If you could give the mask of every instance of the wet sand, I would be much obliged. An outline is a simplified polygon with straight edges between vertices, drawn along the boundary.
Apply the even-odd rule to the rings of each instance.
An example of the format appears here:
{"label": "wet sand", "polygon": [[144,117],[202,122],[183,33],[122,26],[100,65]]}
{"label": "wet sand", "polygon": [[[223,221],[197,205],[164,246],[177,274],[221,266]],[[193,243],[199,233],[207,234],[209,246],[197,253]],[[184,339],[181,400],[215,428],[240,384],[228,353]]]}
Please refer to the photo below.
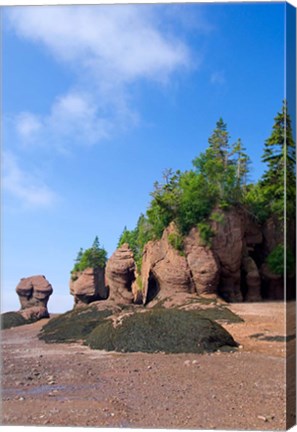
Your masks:
{"label": "wet sand", "polygon": [[[221,323],[242,346],[236,353],[192,354],[181,354],[109,353],[93,350],[79,344],[47,344],[37,338],[37,334],[46,321],[1,331],[2,357],[2,425],[30,425],[153,428],[285,430],[286,426],[286,408],[285,363],[286,347],[294,345],[294,328],[290,329],[291,334],[286,335],[285,314],[283,302],[230,305],[230,309],[242,317],[246,322],[233,324]],[[288,413],[289,420],[294,421],[293,414]]]}

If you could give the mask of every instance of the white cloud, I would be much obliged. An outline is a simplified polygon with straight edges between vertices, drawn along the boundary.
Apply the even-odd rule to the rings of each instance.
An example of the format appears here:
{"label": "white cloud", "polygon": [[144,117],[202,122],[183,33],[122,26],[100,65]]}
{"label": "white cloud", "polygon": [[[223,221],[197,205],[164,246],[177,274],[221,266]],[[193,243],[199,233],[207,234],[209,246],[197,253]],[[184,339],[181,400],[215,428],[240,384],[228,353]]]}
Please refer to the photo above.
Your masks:
{"label": "white cloud", "polygon": [[170,36],[161,33],[151,8],[141,5],[136,6],[126,5],[102,6],[49,7],[24,7],[14,8],[10,13],[10,21],[20,35],[32,40],[43,43],[53,54],[57,58],[66,62],[73,62],[78,66],[93,71],[98,78],[104,77],[104,80],[129,81],[139,78],[147,77],[158,81],[163,80],[178,67],[188,65],[190,57],[188,49],[186,45]]}
{"label": "white cloud", "polygon": [[210,79],[211,84],[222,85],[226,83],[226,80],[224,71],[216,71],[211,74]]}
{"label": "white cloud", "polygon": [[56,200],[56,194],[46,185],[41,181],[19,167],[17,160],[11,152],[4,152],[3,156],[2,179],[2,183],[3,191],[8,193],[15,198],[16,198],[26,207],[47,207],[52,205]]}
{"label": "white cloud", "polygon": [[49,144],[57,148],[75,143],[92,144],[111,137],[114,131],[133,126],[138,122],[138,113],[131,105],[130,84],[143,79],[157,82],[161,84],[167,83],[174,72],[190,66],[191,60],[190,52],[186,45],[171,34],[166,34],[160,28],[160,17],[155,15],[152,8],[146,5],[104,6],[15,7],[8,11],[9,22],[18,35],[42,45],[51,52],[55,59],[71,67],[77,78],[75,88],[69,89],[53,101],[48,114],[41,117],[30,113],[23,113],[16,118],[16,127],[24,142]]}
{"label": "white cloud", "polygon": [[23,112],[11,119],[9,126],[15,128],[21,144],[28,146],[36,145],[40,148],[49,147],[51,151],[56,150],[66,151],[70,144],[93,144],[102,140],[110,137],[114,121],[113,121],[101,112],[97,102],[89,93],[74,92],[70,92],[62,96],[56,98],[53,102],[50,111],[48,115],[40,116],[27,112]]}
{"label": "white cloud", "polygon": [[38,118],[34,115],[30,113],[25,112],[18,115],[16,122],[17,130],[20,135],[26,138],[32,135],[40,130],[42,126],[41,123]]}

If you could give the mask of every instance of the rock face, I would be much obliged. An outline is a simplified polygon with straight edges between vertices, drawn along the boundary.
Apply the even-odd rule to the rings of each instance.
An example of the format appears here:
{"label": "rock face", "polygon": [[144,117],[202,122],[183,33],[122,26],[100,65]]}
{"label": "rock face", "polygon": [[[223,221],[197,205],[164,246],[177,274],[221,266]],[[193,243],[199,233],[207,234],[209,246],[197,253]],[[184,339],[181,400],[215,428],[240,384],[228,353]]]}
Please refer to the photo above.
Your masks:
{"label": "rock face", "polygon": [[[265,223],[263,227],[263,252],[265,259],[278,245],[283,244],[284,240],[284,227],[283,222],[279,220],[275,217],[270,217]],[[284,279],[282,276],[274,274],[269,268],[265,262],[260,266],[260,271],[264,288],[265,297],[272,300],[280,300],[284,299]],[[294,236],[291,240],[290,235],[287,243],[289,245],[293,238],[295,239],[295,231],[293,228]],[[287,280],[289,286],[290,282],[291,281]],[[290,230],[292,233],[292,229],[290,226]]]}
{"label": "rock face", "polygon": [[164,232],[161,240],[148,242],[144,249],[142,267],[142,282],[144,303],[147,303],[158,294],[159,299],[182,292],[187,293],[196,293],[200,295],[219,295],[229,302],[244,301],[261,301],[261,277],[255,261],[250,254],[254,253],[256,247],[262,242],[263,238],[260,228],[255,221],[248,219],[247,215],[236,209],[227,211],[217,210],[218,222],[213,221],[211,225],[214,235],[211,246],[203,245],[197,228],[192,228],[184,240],[184,250],[182,254],[171,246],[169,239],[170,234],[176,231],[173,223]]}
{"label": "rock face", "polygon": [[245,220],[242,213],[233,209],[229,211],[216,210],[216,211],[220,216],[220,222],[212,221],[212,228],[214,235],[212,243],[212,249],[219,261],[221,269],[220,273],[219,294],[227,301],[242,301],[243,299],[240,287],[241,277],[240,272],[242,257],[244,243],[243,241],[245,229]]}
{"label": "rock face", "polygon": [[124,244],[119,248],[118,248],[107,262],[106,271],[106,278],[105,283],[109,290],[110,295],[109,299],[121,303],[132,303],[137,297],[137,289],[134,283],[136,276],[136,266],[134,260],[133,253],[128,244]]}
{"label": "rock face", "polygon": [[[161,239],[147,242],[143,250],[141,273],[139,275],[132,251],[127,243],[116,250],[107,263],[105,270],[94,271],[91,267],[82,272],[74,274],[74,278],[70,281],[70,290],[75,299],[75,305],[88,304],[95,301],[108,299],[109,305],[136,304],[146,304],[158,296],[158,300],[171,299],[173,306],[181,299],[194,294],[203,295],[218,295],[228,302],[253,301],[260,301],[263,297],[273,299],[283,299],[283,278],[272,274],[265,263],[266,258],[273,248],[281,242],[282,234],[281,227],[275,219],[268,220],[263,227],[249,214],[242,209],[233,207],[227,210],[215,209],[209,221],[213,234],[210,245],[205,245],[197,228],[192,228],[188,235],[184,237],[181,247],[176,227],[173,222],[164,231]],[[174,247],[175,243],[181,250]]]}
{"label": "rock face", "polygon": [[246,292],[245,301],[261,301],[261,279],[259,271],[257,266],[254,260],[250,256],[246,255],[243,259],[242,266],[246,288]]}
{"label": "rock face", "polygon": [[75,302],[75,306],[79,306],[91,303],[91,302],[101,300],[107,299],[108,295],[108,290],[105,285],[104,269],[98,268],[99,269],[88,268],[83,271],[74,273],[73,273],[69,284],[70,288],[70,292],[74,297]]}
{"label": "rock face", "polygon": [[141,278],[142,276],[143,298],[144,304],[149,303],[158,293],[160,299],[175,293],[183,292],[187,293],[191,292],[195,292],[195,289],[187,262],[186,258],[171,246],[168,237],[174,230],[172,223],[164,232],[161,239],[157,241],[151,241],[146,244],[143,253]]}
{"label": "rock face", "polygon": [[24,317],[26,319],[40,319],[49,316],[47,308],[47,305],[49,298],[53,291],[51,284],[47,280],[44,276],[40,275],[28,277],[26,278],[22,278],[16,288],[17,293],[21,304],[21,308],[20,312]]}
{"label": "rock face", "polygon": [[201,245],[201,242],[198,230],[196,228],[192,228],[189,234],[185,239],[184,243],[186,258],[197,294],[199,295],[208,294],[216,294],[219,281],[219,275],[220,267],[218,261],[213,252],[210,248]]}
{"label": "rock face", "polygon": [[266,289],[266,295],[268,299],[273,300],[283,300],[284,298],[284,279],[282,276],[274,274],[269,268],[267,264],[265,263],[261,266],[261,270],[260,268],[263,283]]}

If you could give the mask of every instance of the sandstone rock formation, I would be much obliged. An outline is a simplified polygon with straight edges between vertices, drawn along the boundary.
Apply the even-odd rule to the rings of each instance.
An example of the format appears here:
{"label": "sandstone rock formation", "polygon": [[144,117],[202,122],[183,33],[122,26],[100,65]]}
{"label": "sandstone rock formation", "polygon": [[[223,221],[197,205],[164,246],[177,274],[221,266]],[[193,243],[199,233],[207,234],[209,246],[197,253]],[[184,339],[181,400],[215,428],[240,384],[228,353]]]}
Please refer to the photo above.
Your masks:
{"label": "sandstone rock formation", "polygon": [[[270,217],[265,223],[263,227],[263,255],[265,259],[278,245],[283,244],[284,240],[284,226],[283,221],[281,221],[276,217]],[[267,264],[264,259],[264,263],[261,265],[260,270],[265,297],[272,300],[279,300],[284,299],[284,279],[282,276],[274,274],[269,268]],[[289,239],[288,244],[293,240]],[[294,234],[295,236],[295,230],[293,230]]]}
{"label": "sandstone rock formation", "polygon": [[183,292],[187,293],[196,291],[191,276],[190,270],[188,266],[186,258],[173,248],[167,238],[175,229],[172,223],[164,232],[161,239],[157,241],[151,241],[146,244],[143,253],[141,278],[142,276],[143,298],[144,304],[148,303],[159,293],[159,298],[163,298],[174,293]]}
{"label": "sandstone rock formation", "polygon": [[134,261],[133,252],[126,243],[116,250],[108,261],[106,267],[106,274],[105,283],[109,290],[109,299],[121,303],[131,303],[137,299],[137,288],[134,282],[136,278],[136,266]]}
{"label": "sandstone rock formation", "polygon": [[267,264],[265,262],[261,267],[260,272],[261,270],[262,282],[263,280],[264,289],[266,292],[266,297],[271,300],[283,300],[284,298],[284,279],[282,276],[274,274],[269,268]]}
{"label": "sandstone rock formation", "polygon": [[75,306],[79,306],[91,303],[91,302],[101,300],[107,299],[108,295],[108,290],[105,285],[105,280],[104,269],[98,268],[99,269],[88,268],[83,271],[74,273],[72,273],[71,279],[69,284],[70,288],[70,292],[74,297],[75,302]]}
{"label": "sandstone rock formation", "polygon": [[260,301],[262,297],[276,299],[283,298],[283,278],[273,274],[265,263],[267,256],[280,241],[282,229],[274,219],[268,220],[263,229],[253,217],[242,209],[233,207],[227,210],[215,209],[209,223],[214,234],[209,245],[205,245],[201,238],[198,228],[192,228],[183,241],[181,251],[174,247],[174,237],[179,235],[173,222],[164,231],[161,239],[147,242],[143,250],[141,272],[137,268],[132,251],[127,243],[116,250],[107,263],[105,271],[89,269],[75,274],[70,282],[70,290],[75,299],[75,305],[88,304],[95,301],[108,299],[109,305],[136,304],[147,304],[156,297],[161,300],[179,301],[181,296],[197,295],[218,295],[228,302],[249,301]]}
{"label": "sandstone rock formation", "polygon": [[246,292],[245,301],[261,301],[261,279],[259,271],[257,266],[254,260],[248,255],[243,257],[242,267],[244,275],[245,290]]}
{"label": "sandstone rock formation", "polygon": [[243,214],[235,209],[232,209],[228,211],[217,210],[216,212],[220,215],[222,221],[212,221],[212,228],[214,235],[212,242],[212,249],[219,261],[221,269],[220,273],[219,294],[227,301],[242,301],[243,299],[240,287],[241,278],[240,275],[240,270],[244,243],[243,241],[245,229],[245,219]]}
{"label": "sandstone rock formation", "polygon": [[209,247],[202,246],[199,234],[197,228],[192,228],[188,235],[185,239],[184,243],[186,258],[197,294],[199,295],[208,294],[216,294],[219,281],[219,277],[220,267],[218,261],[213,252]]}
{"label": "sandstone rock formation", "polygon": [[47,308],[47,305],[49,298],[53,291],[51,284],[47,280],[44,276],[40,275],[28,277],[26,278],[22,278],[16,288],[17,293],[21,304],[21,308],[20,312],[22,316],[26,319],[30,319],[34,320],[43,318],[49,316]]}

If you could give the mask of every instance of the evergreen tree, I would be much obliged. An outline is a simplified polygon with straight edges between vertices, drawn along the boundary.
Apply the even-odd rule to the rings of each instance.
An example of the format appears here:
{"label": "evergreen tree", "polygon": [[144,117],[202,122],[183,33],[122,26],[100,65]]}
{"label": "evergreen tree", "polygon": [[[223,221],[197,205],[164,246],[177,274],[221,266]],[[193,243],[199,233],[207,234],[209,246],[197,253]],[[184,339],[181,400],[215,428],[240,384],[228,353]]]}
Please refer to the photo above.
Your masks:
{"label": "evergreen tree", "polygon": [[232,152],[233,153],[231,154],[236,156],[234,162],[236,166],[236,175],[237,185],[245,187],[247,184],[248,175],[249,171],[249,168],[251,161],[249,157],[246,152],[246,148],[244,147],[240,138],[239,138],[233,146]]}
{"label": "evergreen tree", "polygon": [[76,258],[74,267],[71,272],[82,271],[89,267],[95,269],[104,268],[107,260],[107,253],[104,248],[100,247],[100,243],[98,237],[96,236],[93,243],[91,248],[85,250],[84,252],[81,247]]}
{"label": "evergreen tree", "polygon": [[284,100],[281,112],[279,112],[275,118],[271,135],[265,142],[262,159],[267,165],[267,169],[264,174],[261,183],[263,193],[272,213],[278,214],[278,216],[283,217],[284,209],[285,189],[287,197],[287,209],[290,214],[294,214],[295,188],[295,166],[296,162],[295,149],[295,142],[294,142],[290,117],[287,111],[287,104]]}
{"label": "evergreen tree", "polygon": [[229,152],[230,148],[229,141],[229,134],[227,130],[227,126],[221,117],[217,123],[216,122],[216,127],[213,132],[208,141],[209,143],[209,147],[212,151],[215,158],[222,161],[225,168],[228,162]]}

